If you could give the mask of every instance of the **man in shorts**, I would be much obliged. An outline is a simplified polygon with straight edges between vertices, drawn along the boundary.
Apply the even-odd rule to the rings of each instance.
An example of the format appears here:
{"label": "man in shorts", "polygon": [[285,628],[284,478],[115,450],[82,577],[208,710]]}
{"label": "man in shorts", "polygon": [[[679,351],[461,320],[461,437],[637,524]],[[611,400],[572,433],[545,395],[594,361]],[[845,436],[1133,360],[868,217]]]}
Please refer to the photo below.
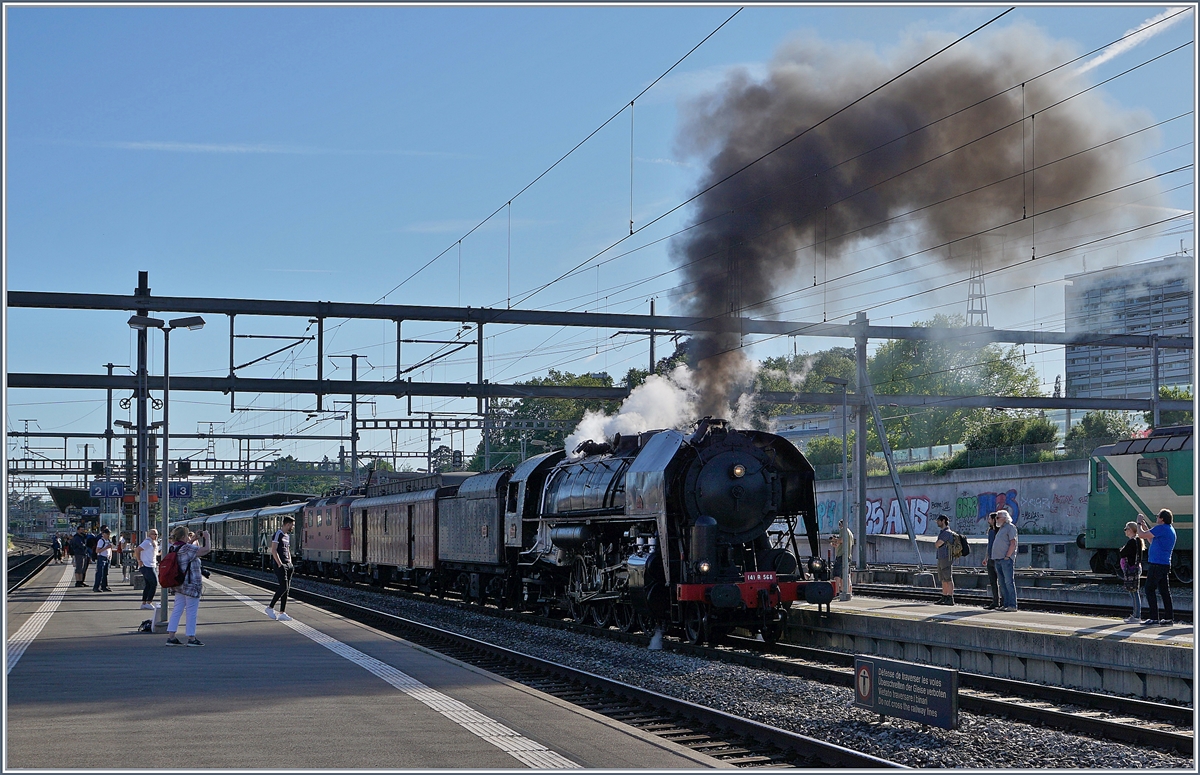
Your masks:
{"label": "man in shorts", "polygon": [[75,587],[83,587],[85,576],[89,562],[87,544],[86,546],[87,536],[85,525],[79,524],[75,535],[70,539],[70,547],[75,566]]}
{"label": "man in shorts", "polygon": [[952,569],[952,559],[950,555],[951,543],[954,539],[954,535],[949,529],[949,520],[947,516],[941,515],[935,519],[940,531],[936,539],[938,576],[942,589],[942,597],[935,603],[939,605],[955,605]]}

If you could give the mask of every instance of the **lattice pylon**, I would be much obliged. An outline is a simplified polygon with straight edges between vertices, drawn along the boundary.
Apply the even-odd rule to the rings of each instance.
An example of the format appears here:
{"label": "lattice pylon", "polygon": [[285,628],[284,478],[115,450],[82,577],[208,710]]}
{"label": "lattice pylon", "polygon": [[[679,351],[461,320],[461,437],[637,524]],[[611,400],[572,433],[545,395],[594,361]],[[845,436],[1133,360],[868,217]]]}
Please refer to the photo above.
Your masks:
{"label": "lattice pylon", "polygon": [[972,253],[966,316],[966,325],[970,327],[986,327],[990,325],[988,315],[981,244],[976,240]]}

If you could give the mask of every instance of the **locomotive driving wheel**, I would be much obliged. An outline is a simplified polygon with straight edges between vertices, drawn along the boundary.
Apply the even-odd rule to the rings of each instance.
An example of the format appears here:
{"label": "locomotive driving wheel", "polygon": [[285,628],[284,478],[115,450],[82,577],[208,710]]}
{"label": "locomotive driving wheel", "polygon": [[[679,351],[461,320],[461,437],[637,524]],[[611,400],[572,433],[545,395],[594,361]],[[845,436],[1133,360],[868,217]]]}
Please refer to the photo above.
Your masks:
{"label": "locomotive driving wheel", "polygon": [[635,632],[638,628],[639,617],[634,609],[631,605],[620,603],[616,603],[613,607],[614,620],[617,627],[621,632],[628,633]]}
{"label": "locomotive driving wheel", "polygon": [[683,616],[683,627],[686,640],[693,645],[702,645],[707,636],[708,624],[707,612],[702,603],[692,602],[684,603]]}
{"label": "locomotive driving wheel", "polygon": [[608,602],[599,602],[589,606],[589,619],[591,624],[602,629],[606,628],[613,622],[613,604]]}

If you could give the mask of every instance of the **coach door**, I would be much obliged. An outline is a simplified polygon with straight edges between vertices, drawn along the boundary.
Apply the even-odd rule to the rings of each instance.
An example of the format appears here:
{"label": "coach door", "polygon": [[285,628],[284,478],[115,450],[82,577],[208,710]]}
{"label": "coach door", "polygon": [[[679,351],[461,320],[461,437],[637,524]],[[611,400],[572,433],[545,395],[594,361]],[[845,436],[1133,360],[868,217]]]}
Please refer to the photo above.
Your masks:
{"label": "coach door", "polygon": [[368,553],[368,509],[363,509],[360,516],[361,522],[361,528],[360,532],[361,538],[361,549],[362,555],[360,561],[363,565],[367,563]]}
{"label": "coach door", "polygon": [[408,565],[410,568],[415,566],[413,553],[414,549],[414,534],[413,523],[414,505],[408,505],[406,510],[407,514],[407,540],[408,544],[407,549]]}

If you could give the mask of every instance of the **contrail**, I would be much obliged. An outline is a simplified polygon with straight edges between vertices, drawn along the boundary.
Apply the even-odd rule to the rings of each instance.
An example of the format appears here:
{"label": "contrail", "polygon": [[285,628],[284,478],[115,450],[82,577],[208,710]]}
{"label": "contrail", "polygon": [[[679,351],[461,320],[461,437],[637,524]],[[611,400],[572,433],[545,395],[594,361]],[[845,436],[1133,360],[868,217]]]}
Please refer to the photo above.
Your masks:
{"label": "contrail", "polygon": [[1077,74],[1082,74],[1108,61],[1145,42],[1186,18],[1186,12],[1192,10],[1188,7],[1172,7],[1144,22],[1137,27],[1127,31],[1121,40],[1111,45],[1097,56],[1077,68]]}

